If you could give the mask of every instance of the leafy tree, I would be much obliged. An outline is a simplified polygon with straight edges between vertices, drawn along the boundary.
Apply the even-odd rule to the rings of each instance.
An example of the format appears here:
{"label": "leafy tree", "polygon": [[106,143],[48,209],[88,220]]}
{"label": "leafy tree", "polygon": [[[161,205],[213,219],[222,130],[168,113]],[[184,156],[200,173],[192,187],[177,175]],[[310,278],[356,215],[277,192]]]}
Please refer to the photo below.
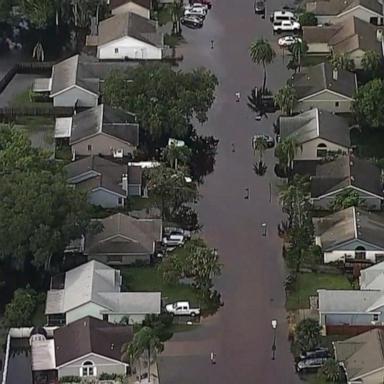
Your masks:
{"label": "leafy tree", "polygon": [[291,57],[292,62],[295,63],[295,73],[298,69],[299,72],[301,68],[301,62],[303,58],[306,54],[308,50],[308,45],[303,41],[297,41],[289,47],[289,51],[290,51],[292,56]]}
{"label": "leafy tree", "polygon": [[183,15],[183,10],[184,10],[183,6],[183,2],[180,0],[175,0],[171,3],[170,7],[172,22],[173,23],[172,30],[172,34],[177,35],[181,34],[181,24],[180,20]]}
{"label": "leafy tree", "polygon": [[32,318],[37,306],[38,302],[38,296],[35,290],[29,288],[25,289],[19,288],[14,293],[12,301],[6,305],[5,309],[4,320],[6,326],[11,327],[24,327],[33,325],[32,322]]}
{"label": "leafy tree", "polygon": [[364,70],[364,71],[368,72],[374,76],[378,74],[379,71],[382,64],[382,61],[381,56],[378,52],[371,50],[366,50],[364,54],[361,63]]}
{"label": "leafy tree", "polygon": [[146,316],[143,322],[143,326],[146,326],[152,328],[154,332],[161,342],[164,342],[171,338],[173,334],[171,329],[173,322],[173,318],[172,314],[166,313],[160,313],[159,315],[153,314]]}
{"label": "leafy tree", "polygon": [[175,145],[177,144],[172,143],[171,144],[167,146],[164,150],[162,154],[164,159],[168,162],[170,166],[176,170],[178,169],[178,166],[179,162],[185,165],[189,160],[191,155],[191,151],[186,145],[180,146]]}
{"label": "leafy tree", "polygon": [[354,62],[353,60],[349,58],[346,54],[333,54],[329,59],[329,61],[334,69],[337,70],[343,70],[352,71],[355,69]]}
{"label": "leafy tree", "polygon": [[339,383],[341,378],[341,372],[339,364],[335,359],[328,359],[323,366],[321,370],[328,382]]}
{"label": "leafy tree", "polygon": [[88,227],[90,220],[86,196],[82,193],[69,187],[61,165],[51,160],[49,153],[32,148],[28,139],[18,130],[7,127],[0,127],[0,193],[1,197],[0,202],[0,261],[12,268],[23,269],[31,263],[38,268],[52,269],[54,262],[60,261],[65,248],[71,240],[78,238],[85,232]]}
{"label": "leafy tree", "polygon": [[194,182],[186,180],[186,175],[183,171],[170,168],[163,165],[148,170],[146,176],[148,180],[147,184],[151,197],[153,197],[161,211],[163,219],[171,220],[185,204],[194,201],[198,198],[198,193],[196,185]]}
{"label": "leafy tree", "polygon": [[333,211],[337,211],[351,207],[357,207],[362,203],[362,199],[361,199],[359,194],[356,190],[350,189],[348,189],[338,194],[337,194],[335,198],[330,205],[330,207]]}
{"label": "leafy tree", "polygon": [[303,352],[311,350],[315,348],[319,345],[320,339],[320,332],[321,328],[317,320],[312,319],[308,318],[301,321],[297,326],[295,330],[296,340],[300,347]]}
{"label": "leafy tree", "polygon": [[143,353],[143,349],[142,346],[137,343],[130,342],[128,343],[124,343],[121,348],[121,360],[128,363],[132,367],[137,361],[139,365],[139,374],[141,378],[141,366],[140,359]]}
{"label": "leafy tree", "polygon": [[280,167],[286,171],[287,175],[293,168],[293,163],[296,153],[300,146],[295,139],[291,137],[287,137],[280,141],[277,145],[275,151],[275,156],[278,158]]}
{"label": "leafy tree", "polygon": [[251,44],[249,51],[250,56],[253,62],[259,65],[262,64],[264,73],[263,80],[263,85],[262,90],[264,91],[266,87],[267,74],[266,69],[266,65],[271,64],[277,54],[275,52],[267,40],[260,38]]}
{"label": "leafy tree", "polygon": [[357,121],[362,125],[367,127],[378,128],[384,126],[384,103],[381,102],[384,100],[384,82],[380,79],[374,79],[359,88],[352,106],[353,113]]}
{"label": "leafy tree", "polygon": [[314,13],[309,12],[305,12],[299,15],[299,22],[301,25],[302,26],[316,26],[318,22],[316,17]]}
{"label": "leafy tree", "polygon": [[295,90],[292,85],[286,84],[283,88],[279,89],[279,90],[274,97],[275,102],[279,107],[283,114],[290,116],[296,103],[297,99],[297,95]]}
{"label": "leafy tree", "polygon": [[217,79],[210,71],[200,68],[189,72],[175,71],[169,65],[161,63],[154,63],[146,65],[138,66],[126,72],[113,71],[104,83],[104,96],[107,103],[136,113],[139,122],[143,131],[143,137],[150,148],[164,146],[170,137],[177,137],[181,139],[186,139],[190,133],[190,123],[195,117],[198,122],[203,123],[207,120],[207,113],[213,102],[215,89],[218,83]]}

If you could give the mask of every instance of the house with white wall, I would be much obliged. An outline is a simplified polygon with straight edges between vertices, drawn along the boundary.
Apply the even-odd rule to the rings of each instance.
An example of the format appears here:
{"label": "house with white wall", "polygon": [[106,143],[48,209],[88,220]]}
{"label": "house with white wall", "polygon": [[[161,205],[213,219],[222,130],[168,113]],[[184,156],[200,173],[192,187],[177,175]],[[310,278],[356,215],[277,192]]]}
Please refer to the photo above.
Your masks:
{"label": "house with white wall", "polygon": [[157,22],[148,19],[132,12],[119,14],[106,19],[99,23],[97,36],[87,36],[87,45],[92,45],[97,47],[97,57],[101,60],[161,60],[165,49],[163,33],[158,30]]}
{"label": "house with white wall", "polygon": [[315,243],[320,246],[324,255],[324,263],[340,261],[357,260],[368,260],[374,263],[380,262],[383,258],[384,254],[384,218],[381,214],[367,211],[356,207],[351,207],[323,217],[318,217],[313,219],[315,231]]}
{"label": "house with white wall", "polygon": [[150,19],[151,4],[151,0],[108,0],[109,7],[111,11],[112,15],[124,14],[128,12],[134,13],[147,19]]}
{"label": "house with white wall", "polygon": [[288,139],[292,139],[297,143],[298,147],[294,160],[319,160],[328,156],[332,153],[345,154],[348,152],[350,145],[350,139],[349,124],[344,118],[331,113],[315,108],[294,116],[281,116],[278,121],[280,134],[280,140]]}
{"label": "house with white wall", "polygon": [[47,294],[45,312],[49,325],[63,325],[73,323],[86,316],[90,316],[113,323],[119,323],[124,317],[130,324],[141,323],[147,314],[159,314],[161,310],[161,292],[121,292],[122,277],[120,271],[94,260],[92,260],[60,275],[52,278],[51,287]]}
{"label": "house with white wall", "polygon": [[346,113],[351,111],[351,106],[357,87],[356,75],[351,72],[343,70],[334,70],[329,62],[324,62],[317,65],[302,68],[301,71],[293,75],[290,82],[295,90],[297,97],[297,102],[294,108],[294,112],[302,112],[314,108],[318,108],[333,113]]}

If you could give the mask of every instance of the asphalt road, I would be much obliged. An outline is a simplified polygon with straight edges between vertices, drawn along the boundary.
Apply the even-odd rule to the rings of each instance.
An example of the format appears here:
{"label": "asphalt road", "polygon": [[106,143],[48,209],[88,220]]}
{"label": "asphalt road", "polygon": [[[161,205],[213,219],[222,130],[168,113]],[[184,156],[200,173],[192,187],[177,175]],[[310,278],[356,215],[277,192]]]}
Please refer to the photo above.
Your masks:
{"label": "asphalt road", "polygon": [[[204,227],[202,234],[210,246],[218,248],[224,267],[222,276],[216,283],[225,303],[216,315],[202,321],[202,326],[188,332],[176,334],[167,345],[160,362],[160,379],[163,384],[213,384],[258,383],[289,384],[298,382],[289,348],[282,282],[285,273],[281,253],[281,242],[277,235],[277,226],[282,216],[275,192],[278,181],[273,174],[273,149],[265,153],[265,160],[269,167],[266,175],[262,177],[256,176],[252,167],[254,161],[250,138],[256,133],[272,133],[273,115],[257,123],[246,105],[246,98],[253,86],[262,84],[262,69],[249,60],[248,48],[251,41],[262,36],[276,42],[268,16],[263,20],[253,13],[253,0],[214,0],[214,5],[208,16],[203,29],[198,31],[184,30],[187,45],[181,47],[185,58],[180,67],[189,69],[199,66],[210,68],[218,77],[220,84],[217,90],[217,95],[207,123],[198,128],[203,133],[212,134],[220,140],[214,173],[208,176],[201,190],[202,197],[199,206],[200,220]],[[290,75],[280,54],[268,68],[267,86],[273,90],[282,86]],[[276,339],[276,359],[272,360],[273,331],[271,324],[272,319],[278,319]],[[268,0],[268,13],[283,6],[278,0]],[[212,350],[217,354],[217,364],[212,366],[208,357]],[[267,236],[262,237],[262,223],[267,223]],[[241,103],[235,103],[235,92],[241,92]],[[250,189],[250,200],[244,200],[245,188]],[[212,50],[210,40],[215,40]],[[235,143],[235,153],[231,151]]]}

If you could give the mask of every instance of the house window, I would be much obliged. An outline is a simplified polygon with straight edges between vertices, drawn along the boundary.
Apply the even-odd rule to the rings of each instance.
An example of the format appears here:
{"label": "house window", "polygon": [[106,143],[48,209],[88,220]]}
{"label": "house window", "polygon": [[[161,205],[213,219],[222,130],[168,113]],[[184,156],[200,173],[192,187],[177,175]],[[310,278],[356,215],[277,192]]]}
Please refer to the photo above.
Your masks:
{"label": "house window", "polygon": [[375,262],[378,263],[384,261],[384,254],[380,253],[382,254],[375,254]]}
{"label": "house window", "polygon": [[118,197],[118,204],[119,206],[123,206],[124,201],[122,197]]}
{"label": "house window", "polygon": [[373,321],[378,321],[379,319],[379,315],[378,314],[374,314],[373,317]]}
{"label": "house window", "polygon": [[326,157],[327,153],[327,145],[323,143],[319,143],[321,144],[318,144],[317,149],[317,157]]}
{"label": "house window", "polygon": [[80,373],[80,376],[87,377],[96,376],[96,367],[95,367],[93,362],[89,361],[85,361],[82,365]]}
{"label": "house window", "polygon": [[118,54],[119,52],[119,48],[115,48],[114,51],[115,54]]}
{"label": "house window", "polygon": [[92,150],[92,145],[89,144],[87,148],[88,148],[88,152],[91,152]]}
{"label": "house window", "polygon": [[366,259],[366,251],[364,247],[363,246],[359,246],[355,248],[355,259],[364,260]]}
{"label": "house window", "polygon": [[118,255],[108,255],[107,258],[107,262],[110,263],[122,263],[122,256]]}
{"label": "house window", "polygon": [[335,102],[335,107],[339,107],[339,102]]}

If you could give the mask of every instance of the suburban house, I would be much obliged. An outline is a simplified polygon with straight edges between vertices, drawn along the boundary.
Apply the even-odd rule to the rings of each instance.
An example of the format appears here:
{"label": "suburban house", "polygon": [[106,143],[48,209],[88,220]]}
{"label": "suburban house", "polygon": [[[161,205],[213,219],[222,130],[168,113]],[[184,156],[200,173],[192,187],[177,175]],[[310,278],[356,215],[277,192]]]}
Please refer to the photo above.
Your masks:
{"label": "suburban house", "polygon": [[103,373],[124,375],[128,373],[129,364],[121,360],[121,349],[124,344],[130,342],[134,336],[132,326],[111,324],[107,322],[90,316],[86,316],[70,324],[53,330],[53,337],[49,337],[44,328],[40,328],[30,337],[32,370],[35,383],[58,383],[57,379],[71,376],[89,379],[95,379]]}
{"label": "suburban house", "polygon": [[315,14],[319,24],[332,24],[343,21],[349,17],[355,17],[363,21],[376,25],[383,25],[383,4],[377,0],[321,0],[319,1],[310,1],[305,4],[306,11]]}
{"label": "suburban house", "polygon": [[348,384],[382,384],[384,375],[384,331],[381,329],[374,329],[342,341],[337,341],[333,342],[335,354],[335,358],[341,365],[344,369]]}
{"label": "suburban house", "polygon": [[45,312],[49,325],[61,325],[73,323],[87,315],[113,323],[119,323],[124,317],[130,324],[142,322],[147,314],[159,314],[161,310],[161,292],[121,292],[122,277],[119,270],[114,269],[97,261],[93,260],[52,278],[50,289],[47,293]]}
{"label": "suburban house", "polygon": [[137,14],[147,19],[150,19],[151,4],[151,0],[108,0],[109,7],[111,11],[112,15],[116,15],[123,14],[130,12]]}
{"label": "suburban house", "polygon": [[323,217],[313,219],[315,231],[315,243],[321,247],[324,254],[324,262],[346,261],[350,259],[365,260],[369,260],[374,263],[381,262],[384,258],[384,216],[380,214],[366,211],[355,207],[351,207]]}
{"label": "suburban house", "polygon": [[341,156],[330,162],[320,164],[316,166],[315,176],[311,176],[311,201],[315,209],[321,209],[326,210],[330,208],[330,205],[339,194],[350,190],[356,191],[361,199],[360,206],[370,210],[380,210],[384,196],[380,169],[368,160],[356,158],[350,155]]}
{"label": "suburban house", "polygon": [[344,55],[353,60],[355,67],[359,69],[362,67],[362,59],[366,51],[372,51],[377,52],[381,57],[383,54],[383,44],[382,40],[383,34],[383,27],[378,27],[371,24],[356,17],[349,17],[338,24],[326,26],[322,25],[318,26],[303,27],[303,38],[308,45],[308,54],[337,54]]}
{"label": "suburban house", "polygon": [[103,104],[101,104],[81,112],[77,113],[72,117],[57,118],[55,126],[55,140],[68,140],[70,146],[74,157],[79,156],[99,155],[108,156],[119,158],[132,155],[139,143],[139,126],[135,121],[134,115],[121,110],[113,108]]}
{"label": "suburban house", "polygon": [[138,261],[149,262],[154,254],[162,238],[162,221],[158,219],[138,219],[121,213],[117,213],[106,218],[99,220],[103,227],[102,231],[96,234],[89,233],[86,237],[85,242],[85,252],[89,259],[94,259],[110,265],[124,265],[131,264]]}
{"label": "suburban house", "polygon": [[52,100],[55,107],[93,107],[97,105],[99,101],[100,91],[100,80],[91,69],[89,64],[97,60],[89,56],[77,54],[54,65],[53,65],[51,78],[47,79],[36,79],[33,85],[33,91],[37,93],[47,93]]}
{"label": "suburban house", "polygon": [[355,334],[363,332],[372,327],[381,325],[384,320],[384,291],[380,290],[334,290],[318,289],[318,300],[319,322],[322,327],[325,334],[338,334],[342,329],[344,333]]}
{"label": "suburban house", "polygon": [[384,253],[382,256],[376,260],[380,262],[367,268],[361,270],[359,279],[360,289],[365,290],[384,290]]}
{"label": "suburban house", "polygon": [[129,59],[138,60],[162,60],[165,46],[163,33],[159,32],[157,23],[144,17],[132,12],[127,13],[118,14],[100,22],[98,26],[98,32],[97,36],[87,36],[87,40],[86,44],[89,46],[97,46],[97,57],[101,60],[125,60]]}
{"label": "suburban house", "polygon": [[317,160],[326,157],[331,153],[347,153],[350,146],[350,135],[348,122],[343,118],[329,112],[320,110],[315,108],[304,112],[295,116],[281,116],[279,119],[280,139],[292,138],[300,146],[295,155],[295,160]]}
{"label": "suburban house", "polygon": [[135,166],[129,166],[111,161],[99,156],[88,156],[64,166],[67,174],[69,183],[87,192],[89,202],[94,205],[98,205],[104,208],[114,208],[124,206],[127,196],[141,196],[142,171],[141,167]]}

